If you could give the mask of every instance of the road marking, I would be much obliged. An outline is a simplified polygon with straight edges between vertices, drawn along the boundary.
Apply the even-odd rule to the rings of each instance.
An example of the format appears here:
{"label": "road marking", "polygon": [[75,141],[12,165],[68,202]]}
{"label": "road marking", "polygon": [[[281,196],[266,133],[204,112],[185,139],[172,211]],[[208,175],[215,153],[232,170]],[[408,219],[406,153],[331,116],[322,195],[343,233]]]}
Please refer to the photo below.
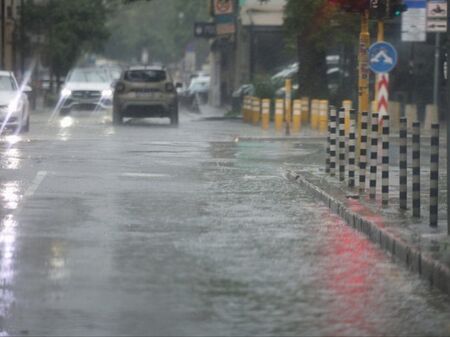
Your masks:
{"label": "road marking", "polygon": [[121,174],[122,177],[126,177],[141,178],[159,178],[170,177],[170,175],[166,174],[161,174],[143,173],[125,173]]}
{"label": "road marking", "polygon": [[282,179],[282,177],[278,176],[252,176],[246,175],[242,178],[245,180],[250,181],[261,181],[277,179]]}
{"label": "road marking", "polygon": [[31,185],[27,190],[24,195],[26,197],[30,197],[34,195],[34,194],[37,190],[46,177],[48,173],[47,171],[39,171],[36,176]]}

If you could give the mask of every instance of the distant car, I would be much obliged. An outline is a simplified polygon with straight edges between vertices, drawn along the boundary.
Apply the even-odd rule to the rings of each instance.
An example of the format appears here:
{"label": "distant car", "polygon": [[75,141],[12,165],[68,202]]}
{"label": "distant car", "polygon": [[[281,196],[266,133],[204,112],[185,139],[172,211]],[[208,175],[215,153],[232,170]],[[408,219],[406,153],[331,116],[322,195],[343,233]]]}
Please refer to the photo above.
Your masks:
{"label": "distant car", "polygon": [[30,125],[29,103],[27,93],[31,92],[31,88],[27,86],[20,88],[13,73],[8,71],[0,71],[0,118],[1,128],[2,132],[6,128],[12,128],[18,132],[28,132]]}
{"label": "distant car", "polygon": [[178,101],[176,88],[167,70],[161,67],[151,66],[135,66],[123,71],[118,81],[115,86],[113,101],[113,122],[120,125],[125,117],[138,118],[159,117],[163,118],[168,117],[172,125],[177,125],[179,120],[178,115]]}
{"label": "distant car", "polygon": [[60,95],[60,114],[65,115],[69,114],[71,110],[84,110],[107,109],[111,109],[113,92],[112,85],[113,79],[106,70],[93,67],[95,68],[76,68],[69,73]]}
{"label": "distant car", "polygon": [[207,102],[210,86],[210,76],[200,75],[192,78],[188,88],[180,92],[181,103],[192,111],[199,111],[199,105]]}

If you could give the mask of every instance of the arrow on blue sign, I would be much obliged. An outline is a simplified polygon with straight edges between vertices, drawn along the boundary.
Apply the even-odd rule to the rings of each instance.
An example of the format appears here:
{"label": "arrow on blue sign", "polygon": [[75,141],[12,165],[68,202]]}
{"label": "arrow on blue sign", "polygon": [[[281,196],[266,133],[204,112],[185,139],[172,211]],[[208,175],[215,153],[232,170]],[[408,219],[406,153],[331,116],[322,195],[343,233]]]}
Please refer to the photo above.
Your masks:
{"label": "arrow on blue sign", "polygon": [[376,73],[387,73],[393,70],[397,63],[398,57],[396,49],[389,43],[385,42],[377,42],[372,45],[369,49],[369,65],[371,70]]}

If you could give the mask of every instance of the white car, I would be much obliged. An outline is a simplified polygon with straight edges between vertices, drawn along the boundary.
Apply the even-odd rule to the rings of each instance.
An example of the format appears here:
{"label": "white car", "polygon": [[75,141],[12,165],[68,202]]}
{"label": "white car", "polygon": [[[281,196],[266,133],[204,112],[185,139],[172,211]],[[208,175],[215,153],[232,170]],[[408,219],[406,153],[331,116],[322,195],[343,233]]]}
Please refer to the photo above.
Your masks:
{"label": "white car", "polygon": [[77,68],[70,72],[68,76],[61,92],[60,105],[60,114],[65,115],[69,114],[71,110],[83,110],[112,109],[112,105],[113,91],[112,86],[113,78],[104,70],[97,68]]}
{"label": "white car", "polygon": [[20,88],[13,73],[8,71],[0,71],[0,113],[1,133],[6,128],[12,128],[18,132],[25,132],[29,131],[30,120],[29,107],[29,103],[27,93],[31,92],[31,88],[27,86]]}

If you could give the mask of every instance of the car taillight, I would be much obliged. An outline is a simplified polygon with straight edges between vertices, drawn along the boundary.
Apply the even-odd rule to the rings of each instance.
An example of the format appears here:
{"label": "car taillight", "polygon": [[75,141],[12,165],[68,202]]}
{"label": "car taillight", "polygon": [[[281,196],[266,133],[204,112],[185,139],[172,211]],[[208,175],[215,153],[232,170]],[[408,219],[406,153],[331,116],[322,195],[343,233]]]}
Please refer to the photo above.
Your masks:
{"label": "car taillight", "polygon": [[175,90],[175,88],[173,84],[171,83],[166,83],[166,84],[165,88],[167,92],[174,92]]}
{"label": "car taillight", "polygon": [[124,92],[125,90],[125,84],[120,82],[118,83],[117,83],[115,88],[117,92]]}

